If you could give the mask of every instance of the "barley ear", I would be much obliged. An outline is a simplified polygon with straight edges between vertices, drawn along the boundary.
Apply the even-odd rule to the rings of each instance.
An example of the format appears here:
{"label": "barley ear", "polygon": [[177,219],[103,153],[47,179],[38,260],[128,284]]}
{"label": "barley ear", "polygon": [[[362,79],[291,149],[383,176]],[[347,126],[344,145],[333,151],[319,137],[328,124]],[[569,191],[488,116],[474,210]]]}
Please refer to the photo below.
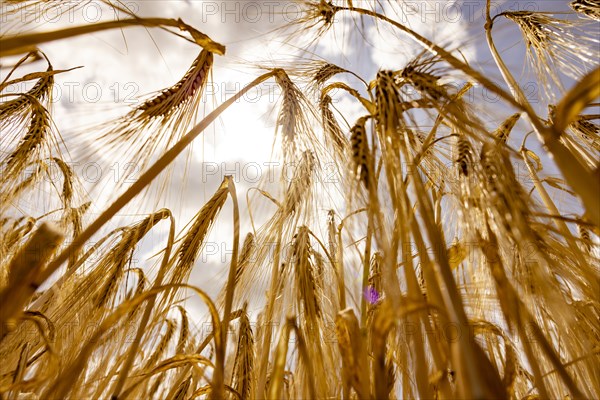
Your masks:
{"label": "barley ear", "polygon": [[577,12],[582,14],[593,20],[600,21],[600,3],[595,0],[574,0],[569,3],[570,7]]}
{"label": "barley ear", "polygon": [[494,135],[497,139],[504,143],[506,143],[511,132],[514,126],[515,126],[521,115],[520,113],[515,113],[509,117],[499,126]]}
{"label": "barley ear", "polygon": [[368,359],[366,345],[362,334],[360,328],[358,320],[352,309],[346,309],[339,312],[336,318],[336,335],[338,340],[338,344],[342,358],[342,375],[345,382],[355,390],[359,398],[363,399],[370,398],[370,379],[369,374],[364,372],[364,366],[368,365]]}
{"label": "barley ear", "polygon": [[371,172],[369,166],[369,155],[370,153],[365,124],[368,117],[361,117],[351,129],[351,136],[350,140],[351,144],[351,153],[354,166],[354,172],[356,179],[362,182],[367,190],[369,189],[369,184]]}

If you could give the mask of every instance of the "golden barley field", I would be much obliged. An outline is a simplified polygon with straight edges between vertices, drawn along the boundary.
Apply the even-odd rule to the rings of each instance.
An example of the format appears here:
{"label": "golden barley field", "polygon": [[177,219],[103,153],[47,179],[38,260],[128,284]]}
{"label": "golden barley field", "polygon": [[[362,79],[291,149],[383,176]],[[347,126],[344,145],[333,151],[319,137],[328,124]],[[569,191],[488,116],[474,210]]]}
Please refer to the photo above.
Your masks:
{"label": "golden barley field", "polygon": [[[224,98],[211,97],[207,87],[228,55],[217,26],[191,24],[186,17],[141,16],[119,0],[97,0],[97,5],[119,17],[87,23],[42,24],[34,16],[41,6],[62,14],[89,3],[51,0],[3,0],[1,8],[0,73],[0,400],[92,399],[592,399],[600,397],[600,163],[600,1],[592,0],[536,2],[548,10],[499,10],[491,0],[478,1],[483,16],[471,23],[487,62],[474,62],[443,36],[423,35],[401,10],[410,1],[291,0],[299,14],[276,29],[281,41],[307,50],[292,62],[272,56],[247,61],[254,76],[243,75],[244,85]],[[196,54],[191,65],[170,86],[146,96],[133,106],[66,139],[62,128],[76,114],[55,115],[52,88],[80,67],[44,51],[56,43],[76,43],[106,31],[164,35]],[[282,167],[274,181],[243,184],[229,174],[185,220],[176,206],[162,206],[184,157],[230,109],[238,108],[252,89],[269,81],[278,91],[272,107],[272,141],[263,144]],[[378,68],[372,75],[313,54],[313,50],[341,20],[348,21],[360,42],[402,40],[417,49],[406,63]],[[107,202],[90,193],[73,162],[93,153],[117,154],[140,170],[133,181],[115,183]],[[221,282],[196,279],[198,271],[210,270],[202,258],[214,230],[227,233],[228,253]],[[131,261],[150,236],[160,238],[151,257]],[[157,205],[123,226],[119,214],[143,205]],[[523,82],[523,74],[532,77],[538,96],[533,100]],[[522,57],[508,58],[507,31]],[[153,62],[130,60],[141,71],[155,67]],[[201,317],[187,305],[191,298],[203,306]],[[493,103],[473,94],[477,88],[495,99]],[[322,179],[332,168],[338,178],[332,183]]]}

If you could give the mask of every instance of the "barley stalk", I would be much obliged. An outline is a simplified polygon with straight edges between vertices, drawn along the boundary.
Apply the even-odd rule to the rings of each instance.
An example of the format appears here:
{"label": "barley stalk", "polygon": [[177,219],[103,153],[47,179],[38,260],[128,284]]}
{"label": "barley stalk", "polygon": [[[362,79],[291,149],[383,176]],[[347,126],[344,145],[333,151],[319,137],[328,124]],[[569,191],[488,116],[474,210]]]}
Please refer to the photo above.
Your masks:
{"label": "barley stalk", "polygon": [[195,43],[210,51],[221,55],[225,53],[225,47],[222,45],[213,41],[208,37],[180,20],[161,18],[133,18],[129,19],[122,19],[115,21],[100,22],[76,27],[40,33],[11,36],[0,39],[0,56],[4,56],[13,55],[29,51],[36,46],[42,43],[88,34],[105,30],[115,29],[133,26],[158,27],[172,27],[187,31],[191,34]]}

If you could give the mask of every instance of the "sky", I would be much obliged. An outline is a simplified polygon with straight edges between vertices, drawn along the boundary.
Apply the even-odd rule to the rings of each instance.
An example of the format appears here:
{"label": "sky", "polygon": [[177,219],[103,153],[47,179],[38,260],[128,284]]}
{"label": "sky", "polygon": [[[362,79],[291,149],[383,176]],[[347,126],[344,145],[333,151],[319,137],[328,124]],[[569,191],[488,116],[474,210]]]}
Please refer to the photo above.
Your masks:
{"label": "sky", "polygon": [[[330,30],[317,42],[310,42],[314,37],[308,32],[292,35],[281,27],[298,21],[300,7],[295,1],[277,1],[123,0],[123,4],[141,17],[180,18],[227,47],[226,56],[216,56],[212,76],[198,114],[200,118],[261,73],[260,66],[299,66],[307,58],[331,61],[371,81],[379,69],[400,68],[422,51],[412,40],[383,24],[373,24],[371,20],[343,14],[337,16]],[[72,162],[80,172],[84,186],[94,201],[88,218],[93,218],[120,190],[114,186],[114,177],[127,172],[127,161],[94,149],[94,126],[112,116],[122,115],[163,88],[171,86],[181,78],[199,51],[198,47],[157,29],[129,28],[124,30],[114,30],[47,44],[42,47],[56,69],[83,67],[58,76],[53,103],[55,122],[66,142]],[[174,209],[178,232],[210,197],[225,175],[232,174],[245,212],[245,194],[260,178],[268,175],[278,168],[274,140],[279,91],[273,82],[269,81],[246,95],[196,140],[187,159],[181,158],[176,161],[172,178],[161,205]],[[483,1],[404,1],[384,6],[387,13],[438,44],[452,48],[469,63],[483,70],[498,82],[503,82],[493,63],[483,33]],[[207,248],[190,279],[213,295],[224,280],[231,243],[231,210],[228,202],[220,217],[224,223],[216,224],[209,239],[213,246]],[[44,4],[32,15],[19,15],[19,20],[31,23],[16,25],[19,29],[48,30],[115,19],[115,13],[96,0],[90,0],[58,11]],[[543,109],[540,90],[524,69],[524,50],[518,30],[505,21],[499,21],[493,33],[509,67],[516,72],[535,106]],[[538,10],[565,11],[567,1],[495,1],[492,8],[493,13],[509,10]],[[168,225],[160,224],[156,229],[156,236],[144,242],[139,250],[139,263],[148,264],[147,259],[161,248]],[[475,87],[476,97],[490,102],[492,112],[483,116],[487,121],[499,123],[509,112],[482,88]],[[140,219],[157,204],[142,203],[126,208],[112,224],[130,223]],[[334,99],[334,104],[351,123],[360,116],[361,107],[341,94]],[[242,233],[251,230],[246,213],[242,215]],[[16,26],[2,22],[1,33],[9,33]],[[353,0],[355,6],[370,6],[375,2]],[[341,76],[346,83],[356,87],[357,79]],[[39,64],[22,68],[25,73],[39,68]],[[530,140],[532,149],[539,150],[534,140]],[[4,1],[3,11],[13,6]],[[260,219],[268,208],[255,214]],[[555,173],[551,165],[547,172]],[[464,77],[454,76],[458,82]]]}

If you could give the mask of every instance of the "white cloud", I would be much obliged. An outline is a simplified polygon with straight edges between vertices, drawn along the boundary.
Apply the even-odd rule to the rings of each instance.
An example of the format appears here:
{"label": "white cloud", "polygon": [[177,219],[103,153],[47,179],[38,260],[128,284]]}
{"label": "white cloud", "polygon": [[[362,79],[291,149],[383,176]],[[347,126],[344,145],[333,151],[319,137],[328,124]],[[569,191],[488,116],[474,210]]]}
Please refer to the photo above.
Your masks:
{"label": "white cloud", "polygon": [[[470,60],[474,59],[475,52],[469,32],[470,9],[462,7],[460,3],[455,1],[429,1],[413,2],[385,3],[384,7],[386,15],[395,17],[398,21],[429,40],[445,48],[460,49],[463,56]],[[424,50],[415,42],[411,37],[388,24],[378,20],[377,24],[369,26],[367,34],[374,46],[370,56],[374,63],[385,69],[399,69]]]}

